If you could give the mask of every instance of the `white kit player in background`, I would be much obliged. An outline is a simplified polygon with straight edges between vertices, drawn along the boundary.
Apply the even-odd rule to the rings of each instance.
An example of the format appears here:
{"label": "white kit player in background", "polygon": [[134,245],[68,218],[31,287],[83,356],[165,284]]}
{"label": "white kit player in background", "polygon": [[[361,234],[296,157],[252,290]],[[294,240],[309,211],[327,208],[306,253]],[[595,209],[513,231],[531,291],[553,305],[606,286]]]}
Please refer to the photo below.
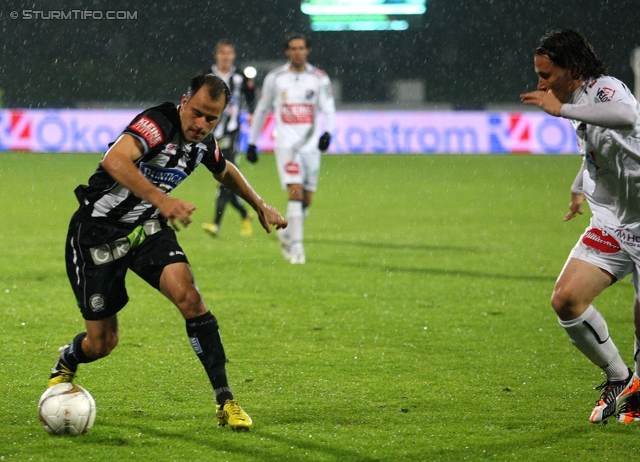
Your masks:
{"label": "white kit player in background", "polygon": [[[620,422],[627,423],[640,420],[640,274],[640,106],[623,82],[606,74],[607,68],[597,57],[590,44],[577,32],[565,29],[551,32],[542,39],[534,54],[535,69],[538,76],[538,90],[521,95],[521,102],[538,106],[547,113],[569,119],[574,126],[584,161],[571,189],[570,212],[563,218],[567,221],[582,213],[582,204],[585,197],[593,214],[590,224],[573,249],[555,285],[551,302],[563,327],[574,345],[592,362],[604,371],[607,380],[599,387],[602,392],[590,417],[592,423],[604,422],[614,415]],[[610,336],[605,318],[591,303],[606,288],[630,274],[635,288],[634,312],[635,324],[635,374],[624,362]]]}
{"label": "white kit player in background", "polygon": [[[254,117],[247,155],[249,162],[257,162],[257,150],[255,144],[260,134],[269,110],[275,110],[276,133],[275,140],[275,154],[278,173],[282,186],[289,193],[286,215],[289,225],[286,232],[278,233],[284,258],[294,264],[304,264],[306,260],[303,244],[304,221],[313,198],[313,194],[317,189],[321,152],[328,149],[335,122],[335,105],[329,77],[322,71],[307,62],[307,58],[310,52],[309,40],[304,34],[292,33],[287,36],[285,42],[285,55],[290,59],[288,63],[272,71],[266,76]],[[318,110],[323,111],[325,122],[322,136],[318,120]]]}

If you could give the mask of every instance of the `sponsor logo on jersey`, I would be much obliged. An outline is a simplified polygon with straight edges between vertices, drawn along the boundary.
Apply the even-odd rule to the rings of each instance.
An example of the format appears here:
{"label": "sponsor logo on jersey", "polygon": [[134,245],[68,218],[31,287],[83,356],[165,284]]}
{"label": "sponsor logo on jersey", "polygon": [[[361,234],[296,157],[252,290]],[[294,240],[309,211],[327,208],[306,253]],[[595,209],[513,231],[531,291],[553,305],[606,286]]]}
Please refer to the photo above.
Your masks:
{"label": "sponsor logo on jersey", "polygon": [[597,253],[605,253],[612,254],[620,251],[620,245],[616,239],[605,231],[595,228],[591,228],[585,232],[582,238],[582,243],[589,248],[588,249],[596,252]]}
{"label": "sponsor logo on jersey", "polygon": [[615,94],[615,90],[607,87],[602,87],[604,88],[599,88],[596,95],[596,98],[594,98],[594,102],[598,103],[599,102],[606,102],[611,101],[611,100]]}
{"label": "sponsor logo on jersey", "polygon": [[281,107],[281,118],[283,123],[292,124],[312,124],[314,119],[313,105],[306,103],[296,103],[292,104],[283,104]]}
{"label": "sponsor logo on jersey", "polygon": [[292,162],[290,162],[286,164],[284,169],[286,173],[290,174],[295,175],[300,173],[300,167],[298,163]]}
{"label": "sponsor logo on jersey", "polygon": [[170,191],[179,185],[188,175],[179,169],[157,167],[149,165],[143,162],[139,166],[140,171],[148,180],[157,185],[164,191],[166,192]]}
{"label": "sponsor logo on jersey", "polygon": [[144,116],[143,116],[128,128],[137,133],[144,138],[150,149],[160,144],[164,139],[161,131],[157,124],[152,120]]}

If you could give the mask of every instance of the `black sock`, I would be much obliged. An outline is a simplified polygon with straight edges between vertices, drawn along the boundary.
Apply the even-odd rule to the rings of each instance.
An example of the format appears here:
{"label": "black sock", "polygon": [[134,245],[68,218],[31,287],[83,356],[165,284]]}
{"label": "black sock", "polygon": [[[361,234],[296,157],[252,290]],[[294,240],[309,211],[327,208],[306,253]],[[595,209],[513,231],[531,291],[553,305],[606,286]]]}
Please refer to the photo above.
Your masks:
{"label": "black sock", "polygon": [[196,354],[202,363],[213,387],[217,403],[223,405],[226,400],[233,399],[233,395],[227,381],[226,370],[225,366],[226,358],[219,331],[218,323],[215,317],[209,311],[203,315],[187,320],[186,321],[186,329],[192,346]]}
{"label": "black sock", "polygon": [[89,363],[95,361],[95,359],[87,357],[82,348],[82,342],[88,333],[84,332],[77,335],[66,350],[64,352],[63,362],[71,369],[75,371],[80,363]]}

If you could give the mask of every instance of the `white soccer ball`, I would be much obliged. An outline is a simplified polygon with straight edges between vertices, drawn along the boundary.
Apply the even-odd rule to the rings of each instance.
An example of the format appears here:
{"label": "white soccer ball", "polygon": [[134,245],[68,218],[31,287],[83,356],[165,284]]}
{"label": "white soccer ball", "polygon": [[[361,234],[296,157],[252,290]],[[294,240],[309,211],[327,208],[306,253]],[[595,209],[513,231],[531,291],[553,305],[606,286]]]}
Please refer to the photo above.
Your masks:
{"label": "white soccer ball", "polygon": [[41,397],[38,406],[39,418],[43,427],[48,433],[58,435],[79,435],[84,433],[92,427],[95,421],[96,411],[95,401],[88,391],[78,385],[71,383],[61,383],[48,388]]}

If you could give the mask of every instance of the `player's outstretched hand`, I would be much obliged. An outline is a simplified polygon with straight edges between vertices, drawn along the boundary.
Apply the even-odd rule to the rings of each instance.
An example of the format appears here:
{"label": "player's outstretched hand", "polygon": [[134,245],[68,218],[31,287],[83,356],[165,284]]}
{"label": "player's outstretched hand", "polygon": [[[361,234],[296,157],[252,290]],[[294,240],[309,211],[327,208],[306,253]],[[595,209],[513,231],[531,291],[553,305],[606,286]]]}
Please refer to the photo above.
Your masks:
{"label": "player's outstretched hand", "polygon": [[571,201],[569,207],[569,213],[566,214],[563,219],[564,221],[568,221],[572,219],[578,215],[582,215],[584,213],[582,209],[582,204],[585,198],[584,194],[578,194],[571,192]]}
{"label": "player's outstretched hand", "polygon": [[258,161],[258,157],[257,150],[256,146],[252,144],[249,144],[247,149],[246,156],[247,160],[251,163],[255,163]]}
{"label": "player's outstretched hand", "polygon": [[276,229],[282,229],[287,227],[288,223],[286,219],[273,207],[264,203],[264,206],[257,210],[259,220],[264,229],[269,233],[271,233],[272,229],[271,225],[274,225]]}
{"label": "player's outstretched hand", "polygon": [[196,209],[196,207],[189,203],[181,199],[176,199],[167,197],[158,208],[161,214],[169,221],[171,225],[176,231],[180,231],[180,226],[187,227],[192,223],[191,215]]}
{"label": "player's outstretched hand", "polygon": [[330,144],[331,139],[331,135],[327,132],[325,132],[319,139],[318,148],[322,151],[326,151],[328,148]]}
{"label": "player's outstretched hand", "polygon": [[562,104],[550,90],[546,91],[535,91],[523,94],[520,95],[521,102],[530,105],[537,105],[543,110],[551,115],[558,117],[562,114],[560,113]]}

